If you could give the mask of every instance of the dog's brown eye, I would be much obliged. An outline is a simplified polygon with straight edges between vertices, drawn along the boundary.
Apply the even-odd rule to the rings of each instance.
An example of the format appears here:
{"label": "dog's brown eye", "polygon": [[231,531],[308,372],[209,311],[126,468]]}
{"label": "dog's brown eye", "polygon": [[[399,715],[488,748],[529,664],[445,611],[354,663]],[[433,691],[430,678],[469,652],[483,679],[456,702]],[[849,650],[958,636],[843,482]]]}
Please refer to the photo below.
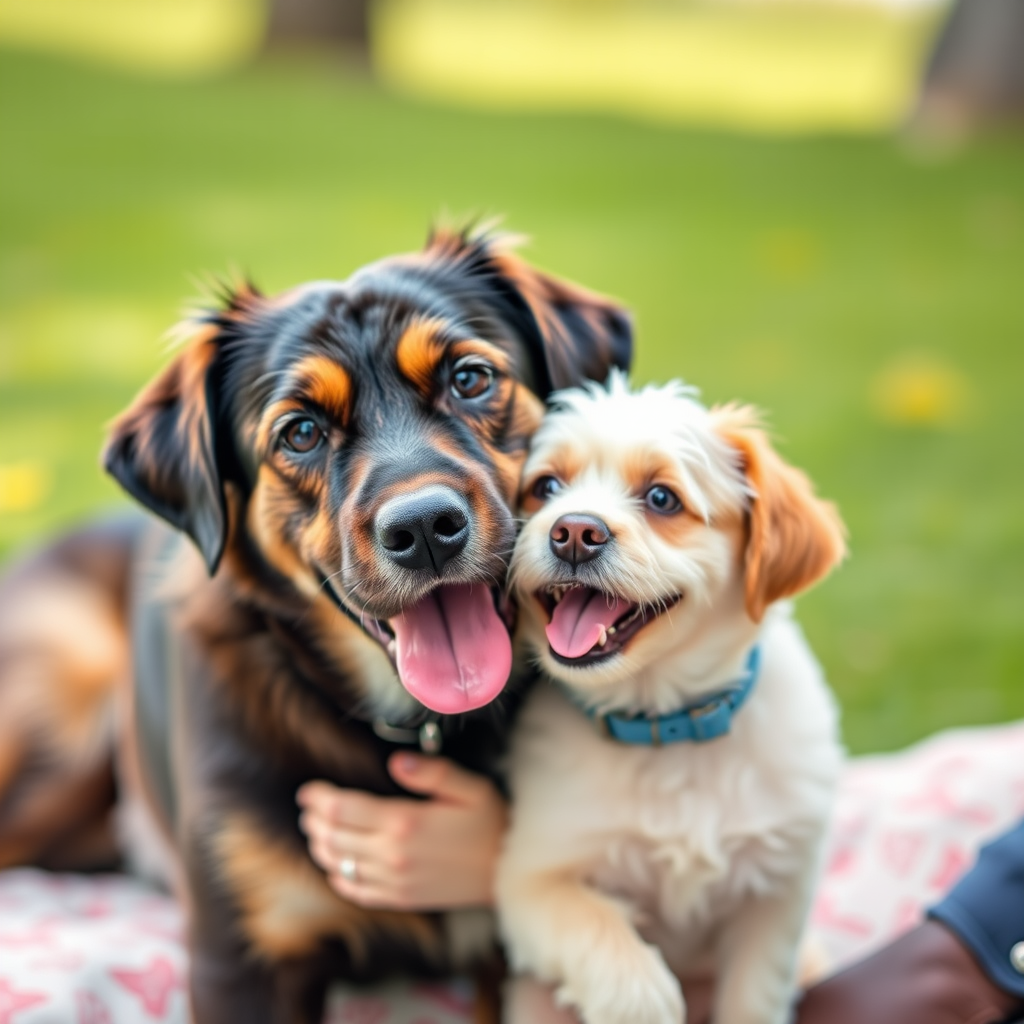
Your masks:
{"label": "dog's brown eye", "polygon": [[312,419],[299,419],[288,426],[283,435],[283,441],[290,450],[302,454],[312,451],[319,443],[322,437],[322,432]]}
{"label": "dog's brown eye", "polygon": [[531,491],[532,495],[541,500],[546,500],[562,490],[562,484],[555,476],[541,476],[534,484]]}
{"label": "dog's brown eye", "polygon": [[672,514],[682,509],[682,503],[675,493],[663,486],[657,485],[648,490],[645,496],[645,502],[648,508],[661,514]]}
{"label": "dog's brown eye", "polygon": [[457,368],[452,378],[452,389],[456,397],[467,399],[475,399],[483,396],[491,389],[494,378],[494,372],[489,366],[477,364]]}

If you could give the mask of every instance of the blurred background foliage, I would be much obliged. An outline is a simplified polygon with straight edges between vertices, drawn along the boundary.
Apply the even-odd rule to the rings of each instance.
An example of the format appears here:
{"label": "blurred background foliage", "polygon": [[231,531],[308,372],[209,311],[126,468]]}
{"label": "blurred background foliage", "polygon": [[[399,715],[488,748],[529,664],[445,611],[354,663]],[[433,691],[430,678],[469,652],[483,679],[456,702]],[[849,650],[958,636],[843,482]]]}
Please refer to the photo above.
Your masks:
{"label": "blurred background foliage", "polygon": [[941,5],[590,0],[380,0],[369,7],[367,45],[266,33],[278,15],[250,0],[0,0],[0,553],[9,553],[123,500],[96,468],[103,427],[167,356],[161,338],[206,274],[241,269],[270,292],[309,278],[340,277],[377,256],[417,247],[436,216],[507,214],[506,226],[533,236],[525,255],[545,267],[621,297],[637,312],[639,379],[681,376],[700,385],[708,402],[740,398],[767,409],[782,450],[838,502],[850,527],[852,558],[834,578],[801,602],[801,618],[844,705],[846,736],[855,751],[893,748],[941,727],[1024,716],[1024,413],[1024,139],[1012,131],[901,131],[946,11]]}

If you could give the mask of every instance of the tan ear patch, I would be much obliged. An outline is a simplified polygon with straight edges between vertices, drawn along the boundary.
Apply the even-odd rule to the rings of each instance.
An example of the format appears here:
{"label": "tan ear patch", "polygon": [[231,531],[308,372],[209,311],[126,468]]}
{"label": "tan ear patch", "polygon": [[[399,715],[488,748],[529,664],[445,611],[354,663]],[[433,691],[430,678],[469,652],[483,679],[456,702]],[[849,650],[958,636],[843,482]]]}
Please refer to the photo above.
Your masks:
{"label": "tan ear patch", "polygon": [[230,529],[220,462],[220,447],[215,436],[218,418],[219,385],[212,376],[220,354],[222,341],[217,325],[207,324],[200,327],[190,343],[175,358],[136,398],[130,407],[113,422],[103,454],[103,466],[131,496],[178,529],[189,534],[203,555],[211,574],[216,571]]}
{"label": "tan ear patch", "polygon": [[834,505],[817,497],[810,479],[801,471],[787,464],[773,449],[764,431],[759,427],[756,412],[749,407],[725,406],[711,410],[716,430],[739,454],[744,472],[752,490],[745,557],[745,596],[747,612],[754,621],[760,621],[769,605],[778,600],[802,592],[824,577],[846,554],[845,527]]}
{"label": "tan ear patch", "polygon": [[[111,438],[115,439],[120,435],[134,433],[139,460],[145,464],[155,458],[152,426],[157,412],[177,404],[181,406],[181,416],[174,429],[191,464],[199,464],[204,458],[203,446],[207,443],[205,377],[217,354],[218,327],[206,325],[199,329],[171,363],[137,395],[130,406],[113,420],[110,430]],[[160,475],[161,466],[153,465],[146,468],[154,475]]]}

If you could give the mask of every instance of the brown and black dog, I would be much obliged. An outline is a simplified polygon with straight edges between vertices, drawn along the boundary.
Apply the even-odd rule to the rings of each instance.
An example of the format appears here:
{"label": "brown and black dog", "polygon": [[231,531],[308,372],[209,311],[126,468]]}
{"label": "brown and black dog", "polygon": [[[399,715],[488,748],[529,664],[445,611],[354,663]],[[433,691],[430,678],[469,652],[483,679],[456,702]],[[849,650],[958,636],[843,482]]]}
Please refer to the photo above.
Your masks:
{"label": "brown and black dog", "polygon": [[395,742],[418,734],[473,770],[494,773],[512,697],[499,698],[511,674],[511,612],[501,592],[515,534],[513,511],[519,473],[547,393],[628,364],[633,340],[629,319],[617,304],[529,268],[494,236],[447,232],[434,234],[424,252],[369,265],[344,282],[313,283],[268,299],[247,286],[195,322],[188,344],[112,426],[104,463],[130,494],[173,528],[148,520],[104,525],[66,539],[9,574],[0,587],[0,864],[79,862],[103,849],[96,825],[115,792],[110,753],[117,733],[123,737],[118,779],[129,794],[142,793],[123,820],[129,846],[180,890],[188,908],[192,1007],[197,1024],[319,1021],[328,979],[370,980],[394,972],[442,974],[488,953],[491,940],[476,911],[428,914],[361,909],[335,895],[309,857],[297,824],[296,789],[316,777],[386,795],[397,791],[384,766]]}

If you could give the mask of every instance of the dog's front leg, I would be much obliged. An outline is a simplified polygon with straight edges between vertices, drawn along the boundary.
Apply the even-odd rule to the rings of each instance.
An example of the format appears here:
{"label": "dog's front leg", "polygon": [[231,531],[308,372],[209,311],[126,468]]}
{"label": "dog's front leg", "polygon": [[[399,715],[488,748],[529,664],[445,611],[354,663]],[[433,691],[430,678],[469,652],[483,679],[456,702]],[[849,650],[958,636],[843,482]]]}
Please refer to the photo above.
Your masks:
{"label": "dog's front leg", "polygon": [[[683,1024],[685,1014],[681,988],[657,949],[642,941],[630,922],[626,908],[584,884],[581,880],[561,874],[514,879],[505,874],[498,884],[502,927],[514,967],[555,985],[558,1002],[577,1007],[585,1024]],[[507,1024],[530,1024],[513,1020]]]}
{"label": "dog's front leg", "polygon": [[268,916],[260,918],[257,938],[262,937],[263,943],[254,941],[252,917],[247,918],[235,892],[226,890],[225,880],[230,877],[230,862],[222,860],[217,871],[211,868],[210,825],[191,841],[184,843],[186,876],[188,881],[190,982],[192,1024],[321,1024],[330,971],[325,952],[314,942],[306,949],[282,947],[278,950],[268,944],[287,936],[289,921],[278,912],[284,903],[269,904],[269,910],[259,901],[277,893],[273,883],[282,881],[266,871],[249,879],[249,896],[257,901],[250,909],[263,909]]}
{"label": "dog's front leg", "polygon": [[192,1024],[236,1024],[241,1021],[254,1024],[271,1024],[272,988],[270,975],[258,964],[233,957],[226,959],[220,954],[193,942],[190,946],[189,988]]}
{"label": "dog's front leg", "polygon": [[784,1024],[790,1019],[796,988],[796,967],[801,937],[806,921],[816,872],[809,867],[790,880],[787,886],[768,897],[751,898],[727,923],[721,933],[718,946],[718,977],[713,1018],[715,1024]]}
{"label": "dog's front leg", "polygon": [[193,941],[190,945],[190,970],[189,985],[193,1024],[321,1024],[329,979],[322,957],[298,958],[271,964],[225,951],[220,945]]}

